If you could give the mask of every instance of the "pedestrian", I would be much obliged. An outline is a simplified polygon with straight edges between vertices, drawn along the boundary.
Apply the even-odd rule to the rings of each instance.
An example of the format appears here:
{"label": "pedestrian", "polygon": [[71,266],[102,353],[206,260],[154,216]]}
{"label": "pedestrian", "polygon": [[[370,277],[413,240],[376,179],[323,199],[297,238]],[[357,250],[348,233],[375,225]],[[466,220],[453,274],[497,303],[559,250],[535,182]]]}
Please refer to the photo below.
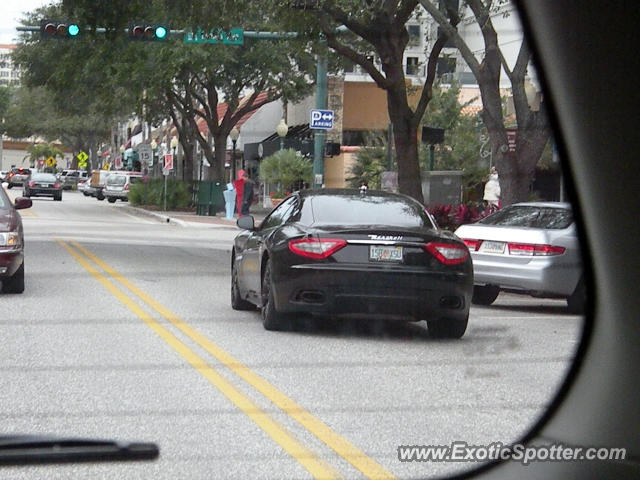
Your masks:
{"label": "pedestrian", "polygon": [[501,191],[499,181],[498,171],[495,167],[491,167],[489,178],[485,185],[483,200],[487,203],[489,213],[493,213],[495,211],[499,209],[499,203]]}
{"label": "pedestrian", "polygon": [[244,181],[242,197],[241,215],[249,215],[249,210],[253,202],[254,196],[254,183],[249,177],[248,173],[245,171],[243,174],[242,178]]}

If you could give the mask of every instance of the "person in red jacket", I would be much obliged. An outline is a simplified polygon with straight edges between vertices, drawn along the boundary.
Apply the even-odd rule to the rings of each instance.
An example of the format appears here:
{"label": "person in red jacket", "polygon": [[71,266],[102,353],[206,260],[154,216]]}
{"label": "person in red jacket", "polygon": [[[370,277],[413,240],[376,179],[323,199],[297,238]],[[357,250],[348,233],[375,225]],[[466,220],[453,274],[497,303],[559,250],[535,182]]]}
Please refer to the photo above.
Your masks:
{"label": "person in red jacket", "polygon": [[244,185],[245,181],[243,177],[246,173],[243,169],[237,171],[237,179],[232,182],[235,190],[236,190],[236,207],[235,211],[240,217],[242,214],[242,204],[244,189]]}

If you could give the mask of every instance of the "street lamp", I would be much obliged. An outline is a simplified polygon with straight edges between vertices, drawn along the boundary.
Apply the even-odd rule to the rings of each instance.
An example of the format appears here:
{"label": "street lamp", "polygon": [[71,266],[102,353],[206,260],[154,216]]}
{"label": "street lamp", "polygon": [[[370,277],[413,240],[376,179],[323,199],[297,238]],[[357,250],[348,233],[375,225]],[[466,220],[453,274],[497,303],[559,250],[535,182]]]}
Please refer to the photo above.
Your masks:
{"label": "street lamp", "polygon": [[286,136],[288,132],[288,127],[284,119],[281,119],[279,124],[278,124],[276,128],[276,132],[280,138],[280,150],[284,150],[284,139]]}
{"label": "street lamp", "polygon": [[239,130],[234,126],[230,132],[229,135],[232,141],[232,157],[231,161],[232,167],[232,171],[231,180],[234,180],[236,177],[236,163],[235,156],[237,141],[240,134]]}
{"label": "street lamp", "polygon": [[[173,158],[173,162],[175,166],[177,164],[176,153],[176,149],[178,146],[178,140],[177,136],[173,136],[170,143],[170,146],[172,150]],[[174,167],[174,171],[175,173],[175,169]]]}

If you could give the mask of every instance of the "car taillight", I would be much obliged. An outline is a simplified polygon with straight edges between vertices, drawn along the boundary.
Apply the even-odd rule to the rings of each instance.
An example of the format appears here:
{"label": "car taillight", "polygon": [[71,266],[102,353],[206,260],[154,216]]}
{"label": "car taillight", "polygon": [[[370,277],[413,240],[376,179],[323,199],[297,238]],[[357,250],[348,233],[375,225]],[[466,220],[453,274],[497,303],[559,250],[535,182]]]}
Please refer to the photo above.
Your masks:
{"label": "car taillight", "polygon": [[55,182],[57,183],[54,184],[54,188],[60,188],[60,183]]}
{"label": "car taillight", "polygon": [[565,251],[564,247],[542,244],[508,243],[509,254],[517,256],[550,256],[563,254]]}
{"label": "car taillight", "polygon": [[124,190],[129,190],[130,188],[130,184],[126,184],[124,188]]}
{"label": "car taillight", "polygon": [[474,239],[462,239],[465,244],[469,249],[473,251],[477,251],[479,248],[482,242],[482,240]]}
{"label": "car taillight", "polygon": [[9,172],[8,178],[10,178],[14,176],[16,174],[12,172],[10,174]]}
{"label": "car taillight", "polygon": [[459,245],[446,243],[431,242],[425,245],[424,244],[424,249],[431,253],[437,260],[446,265],[451,265],[463,263],[467,258],[469,254],[467,248]]}
{"label": "car taillight", "polygon": [[35,187],[35,182],[31,181],[29,183],[29,187]]}
{"label": "car taillight", "polygon": [[314,259],[323,259],[328,257],[348,244],[344,239],[328,238],[301,238],[303,239],[291,240],[288,245],[291,252],[301,256]]}

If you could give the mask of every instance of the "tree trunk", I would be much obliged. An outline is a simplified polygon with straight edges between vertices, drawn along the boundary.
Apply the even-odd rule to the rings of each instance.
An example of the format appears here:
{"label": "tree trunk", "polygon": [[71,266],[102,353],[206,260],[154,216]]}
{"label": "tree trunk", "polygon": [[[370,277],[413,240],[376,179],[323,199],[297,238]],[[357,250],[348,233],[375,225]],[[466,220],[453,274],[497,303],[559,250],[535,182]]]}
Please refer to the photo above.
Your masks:
{"label": "tree trunk", "polygon": [[391,122],[393,125],[394,145],[396,149],[396,153],[398,172],[398,184],[399,192],[424,203],[424,198],[422,190],[421,174],[419,166],[418,154],[417,126],[413,115],[406,103],[406,99],[398,99],[398,92],[387,90],[388,108]]}

